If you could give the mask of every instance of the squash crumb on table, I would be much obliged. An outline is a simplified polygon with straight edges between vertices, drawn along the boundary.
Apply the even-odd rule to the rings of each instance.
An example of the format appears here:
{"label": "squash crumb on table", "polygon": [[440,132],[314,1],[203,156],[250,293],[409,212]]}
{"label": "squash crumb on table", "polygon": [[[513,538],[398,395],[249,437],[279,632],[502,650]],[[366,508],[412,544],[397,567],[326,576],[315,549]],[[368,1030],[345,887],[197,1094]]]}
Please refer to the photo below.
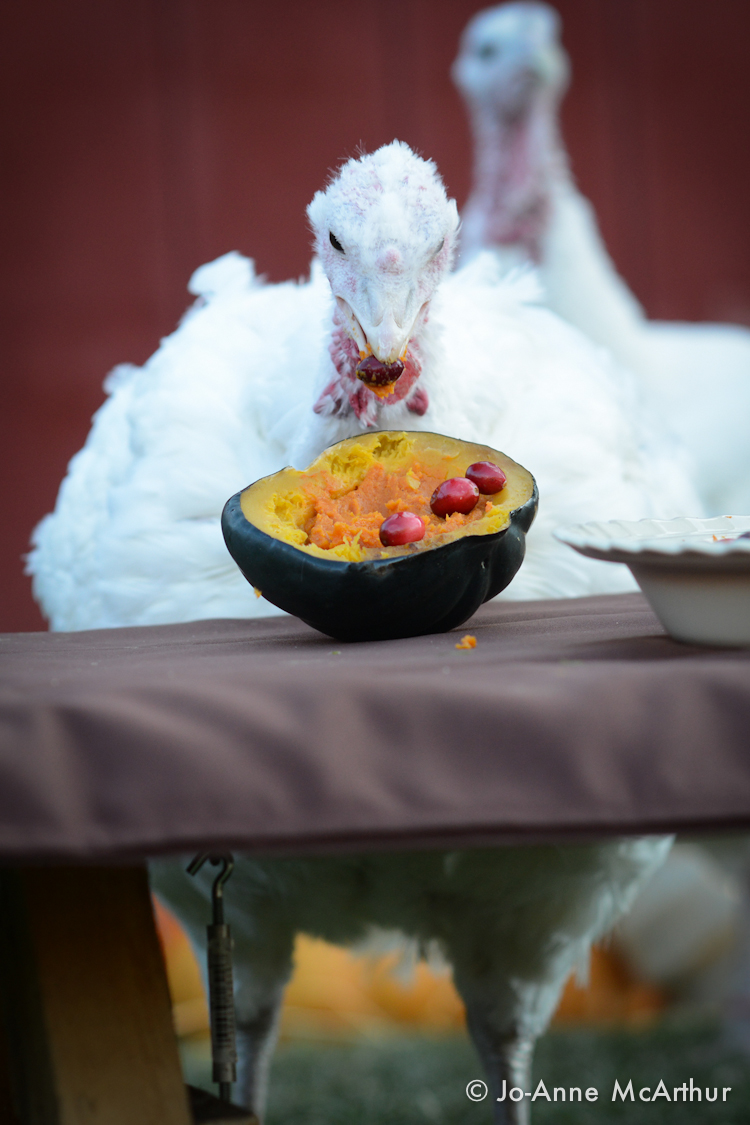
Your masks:
{"label": "squash crumb on table", "polygon": [[464,650],[476,648],[477,644],[477,641],[475,636],[467,634],[462,638],[460,642],[456,643],[455,648],[460,650]]}

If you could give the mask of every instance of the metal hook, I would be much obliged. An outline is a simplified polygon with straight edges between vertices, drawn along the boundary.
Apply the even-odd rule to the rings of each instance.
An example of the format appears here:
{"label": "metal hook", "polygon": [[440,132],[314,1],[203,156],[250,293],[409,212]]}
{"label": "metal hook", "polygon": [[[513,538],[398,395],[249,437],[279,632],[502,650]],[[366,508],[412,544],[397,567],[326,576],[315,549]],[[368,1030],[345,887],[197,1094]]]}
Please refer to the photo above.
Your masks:
{"label": "metal hook", "polygon": [[214,867],[221,864],[222,868],[214,880],[212,890],[213,924],[218,925],[224,924],[223,891],[224,886],[231,875],[234,867],[234,862],[232,854],[214,855],[204,853],[196,856],[187,867],[187,873],[194,877],[208,860]]}
{"label": "metal hook", "polygon": [[204,853],[196,856],[187,867],[189,875],[197,875],[207,860],[214,866],[223,865],[212,885],[213,924],[207,927],[208,944],[207,949],[209,992],[213,1065],[213,1079],[219,1086],[219,1096],[227,1102],[231,1100],[231,1085],[236,1079],[236,1034],[233,996],[232,941],[230,927],[224,923],[224,908],[223,889],[233,870],[234,862],[231,854],[215,855]]}

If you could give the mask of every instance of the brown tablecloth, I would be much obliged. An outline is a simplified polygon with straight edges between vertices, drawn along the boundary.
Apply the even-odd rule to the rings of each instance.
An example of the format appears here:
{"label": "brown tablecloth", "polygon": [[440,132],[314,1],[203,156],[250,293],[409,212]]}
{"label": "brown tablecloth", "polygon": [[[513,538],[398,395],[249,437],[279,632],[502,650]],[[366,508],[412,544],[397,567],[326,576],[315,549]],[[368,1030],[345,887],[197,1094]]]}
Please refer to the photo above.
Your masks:
{"label": "brown tablecloth", "polygon": [[[218,620],[170,626],[57,634],[17,634],[0,637],[0,860],[43,858],[106,860],[227,846],[267,853],[576,838],[617,833],[750,827],[750,652],[683,645],[668,638],[640,595],[487,605],[458,632],[397,641],[343,645],[326,638],[294,619]],[[477,636],[477,648],[459,651],[454,646],[465,631]]]}

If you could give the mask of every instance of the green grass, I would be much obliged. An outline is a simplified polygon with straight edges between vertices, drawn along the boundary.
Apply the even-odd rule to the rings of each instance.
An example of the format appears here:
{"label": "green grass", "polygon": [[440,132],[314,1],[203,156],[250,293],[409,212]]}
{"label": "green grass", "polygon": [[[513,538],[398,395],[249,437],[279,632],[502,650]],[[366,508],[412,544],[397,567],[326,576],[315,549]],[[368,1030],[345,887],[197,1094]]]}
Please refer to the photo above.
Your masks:
{"label": "green grass", "polygon": [[[556,1031],[546,1035],[537,1049],[532,1087],[542,1078],[551,1096],[554,1087],[596,1087],[600,1095],[596,1103],[549,1104],[538,1098],[532,1109],[533,1125],[591,1125],[614,1122],[618,1125],[750,1125],[750,1060],[723,1046],[714,1028],[706,1025],[689,1027],[668,1022],[644,1032]],[[341,1044],[291,1043],[280,1046],[275,1057],[266,1125],[421,1125],[487,1125],[491,1121],[490,1102],[470,1103],[465,1092],[468,1081],[483,1075],[469,1042],[463,1038],[398,1037]],[[649,1104],[637,1100],[640,1087],[655,1088],[662,1077],[669,1092],[691,1078],[701,1088],[719,1087],[718,1102],[667,1102],[665,1098]],[[611,1102],[615,1077],[623,1087],[632,1077],[636,1102]],[[732,1087],[725,1103],[721,1101],[723,1086]],[[193,1082],[208,1075],[189,1074]]]}

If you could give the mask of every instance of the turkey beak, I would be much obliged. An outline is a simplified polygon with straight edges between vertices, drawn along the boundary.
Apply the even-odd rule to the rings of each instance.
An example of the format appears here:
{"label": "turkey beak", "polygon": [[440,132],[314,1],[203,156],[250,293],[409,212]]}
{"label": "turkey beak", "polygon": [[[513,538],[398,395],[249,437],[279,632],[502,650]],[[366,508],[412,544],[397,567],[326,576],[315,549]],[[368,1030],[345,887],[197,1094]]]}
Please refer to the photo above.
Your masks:
{"label": "turkey beak", "polygon": [[393,364],[405,356],[413,331],[413,325],[410,324],[407,330],[403,329],[402,325],[397,322],[392,308],[388,308],[379,323],[367,325],[366,335],[368,343],[372,349],[373,354],[384,364]]}
{"label": "turkey beak", "polygon": [[361,361],[357,369],[357,377],[382,398],[389,395],[403,371],[410,341],[424,319],[427,303],[410,317],[406,312],[396,308],[395,302],[384,302],[380,309],[376,307],[372,316],[366,317],[357,315],[347,301],[337,295],[337,303],[352,336],[360,351]]}
{"label": "turkey beak", "polygon": [[550,89],[562,92],[567,84],[568,74],[567,57],[562,49],[553,44],[540,45],[533,43],[524,46],[520,46],[507,91],[519,112],[524,111],[541,90]]}
{"label": "turkey beak", "polygon": [[415,308],[415,293],[413,289],[405,299],[386,295],[379,299],[370,299],[371,314],[369,318],[361,321],[366,336],[367,342],[373,353],[381,362],[389,364],[405,358],[410,342],[423,323],[427,307],[427,302],[421,307]]}
{"label": "turkey beak", "polygon": [[[381,398],[387,397],[393,391],[395,384],[404,370],[409,344],[424,316],[426,305],[416,315],[409,318],[402,316],[400,324],[394,313],[393,306],[389,305],[377,324],[367,326],[366,334],[367,342],[372,354],[364,356],[356,371],[357,377]],[[407,328],[403,327],[406,320]]]}
{"label": "turkey beak", "polygon": [[405,357],[409,342],[416,329],[419,316],[410,318],[406,330],[403,326],[404,316],[397,319],[390,302],[384,309],[378,310],[369,317],[355,311],[343,297],[337,296],[337,305],[351,336],[354,340],[363,356],[372,354],[384,364],[391,364]]}

